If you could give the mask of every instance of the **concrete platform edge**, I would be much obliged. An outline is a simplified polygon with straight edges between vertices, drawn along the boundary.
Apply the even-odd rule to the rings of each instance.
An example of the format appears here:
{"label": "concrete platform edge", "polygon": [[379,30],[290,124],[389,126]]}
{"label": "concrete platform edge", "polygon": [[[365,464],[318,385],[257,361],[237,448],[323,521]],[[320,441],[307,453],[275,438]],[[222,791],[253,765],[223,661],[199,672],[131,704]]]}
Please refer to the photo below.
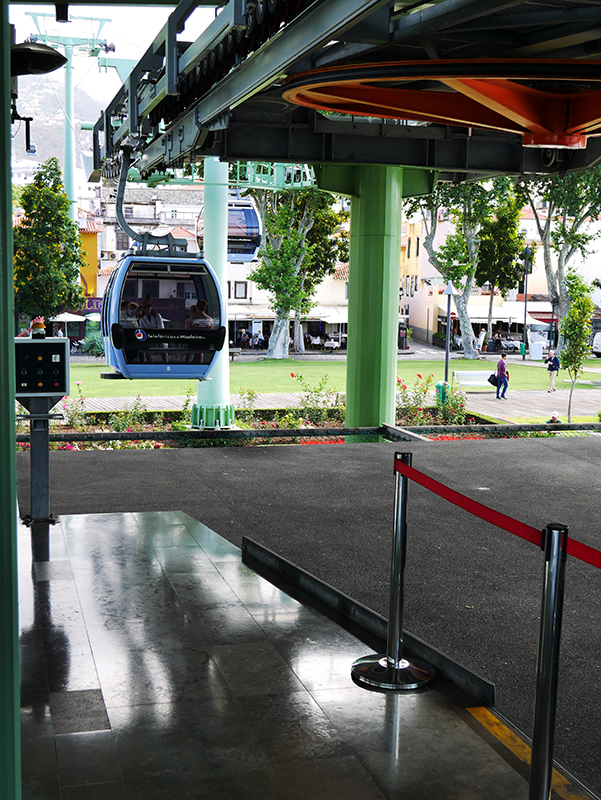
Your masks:
{"label": "concrete platform edge", "polygon": [[[361,638],[369,645],[375,636],[378,652],[386,652],[387,620],[321,580],[303,570],[267,548],[247,537],[243,537],[242,554],[243,563],[250,567],[272,582],[274,578],[279,579],[277,585],[289,593],[295,590],[310,598],[315,598],[338,614],[352,622],[355,628],[363,629],[364,633]],[[494,706],[495,696],[494,685],[462,666],[409,632],[404,631],[404,644],[408,653],[429,663],[448,679],[484,705]]]}

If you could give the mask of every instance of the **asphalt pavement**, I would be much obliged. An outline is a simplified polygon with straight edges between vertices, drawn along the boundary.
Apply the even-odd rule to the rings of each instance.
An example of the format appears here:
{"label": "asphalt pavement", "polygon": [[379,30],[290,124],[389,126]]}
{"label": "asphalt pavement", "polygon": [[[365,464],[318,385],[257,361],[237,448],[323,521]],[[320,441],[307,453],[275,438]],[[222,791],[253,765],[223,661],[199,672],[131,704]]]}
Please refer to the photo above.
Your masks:
{"label": "asphalt pavement", "polygon": [[[555,438],[394,444],[388,443],[128,451],[51,452],[50,508],[54,515],[132,511],[184,511],[239,547],[243,535],[251,537],[379,613],[387,617],[394,488],[393,456],[396,449],[413,453],[413,466],[460,492],[538,529],[553,521],[567,524],[573,537],[601,550],[598,510],[601,497],[601,438]],[[538,626],[544,565],[543,553],[536,547],[466,513],[413,484],[409,491],[409,545],[406,580],[405,628],[497,685],[497,709],[527,733],[532,729]],[[601,573],[570,557],[567,566],[567,583],[561,651],[556,757],[601,794],[601,639]],[[29,454],[18,453],[18,496],[22,513],[28,510]]]}

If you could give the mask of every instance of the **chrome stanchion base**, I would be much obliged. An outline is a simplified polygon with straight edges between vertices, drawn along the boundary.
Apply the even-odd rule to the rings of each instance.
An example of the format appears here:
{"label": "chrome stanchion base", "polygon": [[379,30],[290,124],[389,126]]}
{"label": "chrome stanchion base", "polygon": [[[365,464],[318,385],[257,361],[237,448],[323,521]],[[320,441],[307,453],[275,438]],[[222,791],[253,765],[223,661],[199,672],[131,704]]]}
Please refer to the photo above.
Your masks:
{"label": "chrome stanchion base", "polygon": [[351,669],[351,674],[354,681],[369,688],[394,691],[412,690],[422,688],[431,682],[436,677],[436,669],[429,664],[417,659],[401,659],[398,668],[389,665],[387,656],[373,654],[361,658],[354,662]]}

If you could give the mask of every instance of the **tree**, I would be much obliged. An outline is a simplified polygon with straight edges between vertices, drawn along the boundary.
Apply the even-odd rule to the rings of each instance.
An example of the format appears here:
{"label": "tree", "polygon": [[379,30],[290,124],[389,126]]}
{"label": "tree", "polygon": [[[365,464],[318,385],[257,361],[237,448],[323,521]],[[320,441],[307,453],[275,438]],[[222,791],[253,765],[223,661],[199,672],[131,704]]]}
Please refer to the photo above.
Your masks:
{"label": "tree", "polygon": [[569,306],[560,323],[560,332],[563,339],[563,347],[561,353],[561,364],[567,371],[572,382],[570,391],[568,409],[568,422],[571,422],[571,408],[573,391],[576,381],[582,373],[586,360],[590,354],[591,322],[594,306],[591,296],[592,287],[583,280],[573,269],[569,269],[565,277],[565,283],[569,298]]}
{"label": "tree", "polygon": [[[347,231],[339,231],[341,224],[351,215],[347,212],[336,212],[333,208],[334,196],[326,192],[307,190],[317,194],[313,225],[308,232],[306,240],[309,257],[304,260],[300,272],[302,290],[310,301],[318,287],[328,275],[333,274],[339,262],[347,262],[349,257],[349,239]],[[293,350],[304,351],[304,343],[301,324],[303,315],[297,311],[294,318]],[[296,192],[298,202],[303,202],[303,192]],[[305,309],[305,313],[313,303],[309,302]]]}
{"label": "tree", "polygon": [[79,309],[83,304],[84,298],[80,280],[81,269],[85,264],[78,227],[69,217],[69,200],[65,192],[58,160],[51,156],[35,173],[33,182],[23,188],[20,200],[25,216],[21,224],[14,229],[14,271],[15,311],[31,317],[38,316],[51,317],[67,309]]}
{"label": "tree", "polygon": [[[590,251],[590,246],[599,233],[592,233],[589,227],[591,222],[598,219],[601,213],[601,165],[581,172],[554,175],[535,182],[524,182],[522,186],[533,212],[542,245],[545,270],[550,298],[557,310],[560,324],[568,309],[570,298],[566,280],[569,263],[578,252],[583,259]],[[556,257],[556,266],[552,260],[553,252]]]}
{"label": "tree", "polygon": [[[437,269],[446,281],[450,280],[461,293],[454,298],[460,323],[465,358],[474,359],[480,358],[474,346],[474,334],[467,310],[468,301],[474,284],[475,274],[478,263],[479,235],[482,225],[492,217],[498,192],[494,181],[490,190],[480,183],[452,184],[438,184],[432,194],[413,198],[405,204],[409,214],[421,213],[426,233],[423,244],[428,254],[430,263]],[[442,213],[449,214],[455,225],[455,232],[447,236],[445,242],[436,249],[435,244],[439,218]]]}
{"label": "tree", "polygon": [[[259,287],[270,292],[276,317],[266,354],[266,358],[287,358],[289,350],[289,322],[292,311],[299,320],[298,329],[300,333],[300,318],[311,308],[311,297],[317,285],[334,269],[337,251],[330,240],[338,224],[338,217],[332,213],[333,196],[314,188],[296,191],[252,190],[262,220],[264,233],[263,244],[260,251],[261,263],[249,276]],[[297,346],[301,348],[302,338],[298,332]]]}
{"label": "tree", "polygon": [[480,229],[480,243],[477,268],[475,274],[475,281],[478,287],[488,283],[490,288],[490,297],[488,319],[488,337],[492,338],[492,318],[494,295],[496,287],[503,296],[517,285],[524,269],[518,262],[519,255],[525,248],[525,237],[520,231],[520,214],[523,203],[523,196],[516,192],[512,181],[508,178],[500,178],[495,180],[498,202],[494,217],[484,221]]}
{"label": "tree", "polygon": [[12,183],[12,204],[13,212],[16,208],[20,208],[21,204],[21,198],[23,187]]}

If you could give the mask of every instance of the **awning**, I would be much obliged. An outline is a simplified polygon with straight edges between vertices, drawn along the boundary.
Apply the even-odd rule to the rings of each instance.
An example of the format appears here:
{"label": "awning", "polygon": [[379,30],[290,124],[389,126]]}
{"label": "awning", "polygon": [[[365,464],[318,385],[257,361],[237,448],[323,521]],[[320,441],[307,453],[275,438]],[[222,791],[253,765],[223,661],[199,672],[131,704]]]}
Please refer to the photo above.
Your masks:
{"label": "awning", "polygon": [[[233,320],[249,320],[253,319],[266,320],[275,320],[275,313],[272,309],[265,305],[228,302],[228,319]],[[310,309],[307,313],[302,316],[302,321],[320,321],[334,325],[348,322],[348,306],[324,305],[319,305]]]}
{"label": "awning", "polygon": [[[510,318],[512,323],[523,324],[524,320],[524,307],[522,302],[521,308],[509,308],[502,306],[493,306],[492,317],[492,322],[505,322],[509,323]],[[471,323],[488,323],[488,307],[481,306],[467,309]],[[531,311],[528,308],[527,312],[526,325],[540,324],[541,321],[539,315],[545,312]],[[447,310],[446,306],[438,305],[438,312],[439,316],[446,320]],[[455,310],[453,319],[458,317],[457,313]]]}
{"label": "awning", "polygon": [[228,305],[228,320],[247,320],[258,319],[262,320],[267,319],[271,320],[275,319],[275,312],[266,305],[235,303],[230,302]]}
{"label": "awning", "polygon": [[325,322],[329,324],[348,323],[348,306],[324,305],[319,305],[312,308],[307,314],[303,316],[303,320],[317,320]]}

